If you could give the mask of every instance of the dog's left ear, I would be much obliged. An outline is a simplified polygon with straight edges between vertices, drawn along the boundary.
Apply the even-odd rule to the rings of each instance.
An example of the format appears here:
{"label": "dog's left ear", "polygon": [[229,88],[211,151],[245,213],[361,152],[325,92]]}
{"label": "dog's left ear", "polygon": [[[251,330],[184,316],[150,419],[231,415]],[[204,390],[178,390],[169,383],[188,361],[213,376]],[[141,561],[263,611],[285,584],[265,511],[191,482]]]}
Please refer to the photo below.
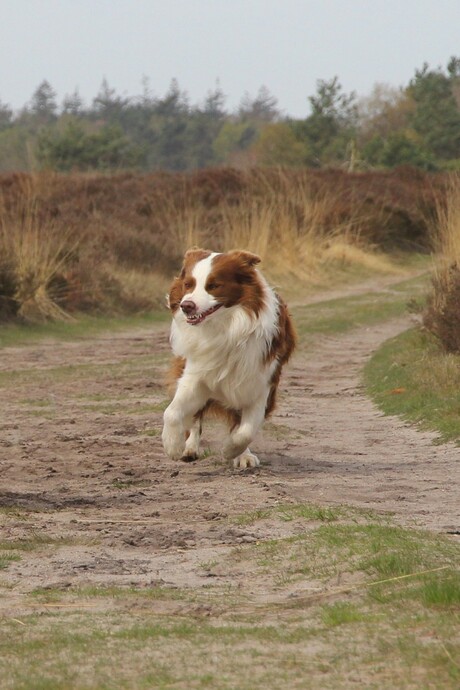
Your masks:
{"label": "dog's left ear", "polygon": [[208,257],[211,253],[211,251],[202,249],[195,246],[188,249],[185,253],[181,272],[180,276],[182,279],[185,275],[187,268],[191,266],[195,263],[200,260]]}
{"label": "dog's left ear", "polygon": [[196,245],[194,245],[186,250],[184,257],[184,260],[193,256],[197,254],[205,253],[209,253],[208,250],[205,250],[201,248]]}
{"label": "dog's left ear", "polygon": [[231,254],[240,261],[243,265],[248,266],[253,266],[261,262],[261,258],[259,256],[249,252],[245,251],[237,250],[229,252]]}

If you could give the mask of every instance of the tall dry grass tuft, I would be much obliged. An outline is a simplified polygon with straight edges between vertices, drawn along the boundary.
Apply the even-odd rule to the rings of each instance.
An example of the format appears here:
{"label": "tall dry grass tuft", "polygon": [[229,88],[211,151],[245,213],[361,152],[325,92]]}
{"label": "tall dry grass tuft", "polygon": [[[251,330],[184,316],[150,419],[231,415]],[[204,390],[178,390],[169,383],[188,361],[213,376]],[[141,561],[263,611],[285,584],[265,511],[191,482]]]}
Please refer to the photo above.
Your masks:
{"label": "tall dry grass tuft", "polygon": [[221,236],[224,249],[243,247],[261,256],[267,271],[275,279],[293,277],[301,281],[314,282],[318,279],[320,262],[325,243],[325,236],[316,216],[317,209],[312,206],[301,220],[297,211],[287,198],[255,199],[249,196],[237,207],[223,207]]}
{"label": "tall dry grass tuft", "polygon": [[65,319],[70,318],[57,302],[60,284],[59,275],[69,255],[69,235],[59,230],[51,221],[43,219],[35,193],[33,178],[24,180],[17,206],[10,208],[6,205],[4,199],[0,197],[0,292],[2,299],[0,305],[4,314],[17,316],[29,321],[41,321],[49,319]]}
{"label": "tall dry grass tuft", "polygon": [[158,218],[172,240],[174,247],[180,256],[185,247],[189,247],[201,245],[205,241],[206,233],[205,231],[208,224],[207,217],[207,210],[205,206],[192,196],[183,185],[179,192],[175,197],[165,195],[159,202],[156,214]]}
{"label": "tall dry grass tuft", "polygon": [[460,176],[456,175],[451,178],[444,204],[438,206],[437,221],[433,235],[433,241],[435,252],[435,266],[433,274],[433,291],[430,297],[424,316],[424,325],[437,337],[448,352],[460,352]]}
{"label": "tall dry grass tuft", "polygon": [[282,282],[288,278],[293,278],[305,283],[314,284],[322,281],[326,273],[352,265],[375,271],[392,271],[391,262],[378,254],[370,243],[364,240],[363,229],[368,221],[368,215],[362,205],[356,204],[352,213],[341,218],[336,212],[337,196],[329,189],[313,190],[308,176],[289,177],[281,169],[276,177],[267,178],[262,172],[252,171],[252,184],[242,198],[239,205],[224,205],[222,212],[222,227],[221,234],[224,248],[244,247],[260,255],[271,277]]}

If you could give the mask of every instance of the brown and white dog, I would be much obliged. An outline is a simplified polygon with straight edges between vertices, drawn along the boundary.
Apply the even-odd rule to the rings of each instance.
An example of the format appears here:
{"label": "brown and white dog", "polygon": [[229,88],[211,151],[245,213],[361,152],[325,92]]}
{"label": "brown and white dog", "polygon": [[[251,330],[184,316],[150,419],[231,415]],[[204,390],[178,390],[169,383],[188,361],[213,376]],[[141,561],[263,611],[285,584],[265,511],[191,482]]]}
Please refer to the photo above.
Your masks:
{"label": "brown and white dog", "polygon": [[190,461],[198,458],[202,418],[206,413],[224,417],[229,423],[230,433],[223,447],[223,456],[239,468],[259,466],[259,460],[248,447],[268,414],[273,410],[282,367],[292,354],[296,340],[295,332],[286,306],[255,267],[261,258],[244,250],[220,253],[194,248],[186,252],[180,275],[173,280],[169,295],[169,304],[173,317],[170,340],[175,356],[171,371],[171,378],[175,385],[174,397],[164,414],[163,443],[165,451],[172,458]]}

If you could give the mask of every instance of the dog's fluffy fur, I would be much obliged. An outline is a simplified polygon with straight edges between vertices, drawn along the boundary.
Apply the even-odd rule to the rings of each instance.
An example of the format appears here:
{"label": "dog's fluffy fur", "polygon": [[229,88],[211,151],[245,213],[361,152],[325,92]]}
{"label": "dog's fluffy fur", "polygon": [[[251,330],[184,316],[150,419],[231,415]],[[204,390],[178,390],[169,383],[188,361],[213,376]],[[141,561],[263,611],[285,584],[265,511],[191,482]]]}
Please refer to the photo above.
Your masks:
{"label": "dog's fluffy fur", "polygon": [[210,413],[226,418],[231,432],[223,447],[223,455],[237,467],[253,467],[259,464],[258,459],[248,448],[266,416],[273,410],[282,367],[288,360],[295,346],[295,332],[286,306],[255,267],[261,258],[246,251],[216,253],[201,249],[191,249],[185,253],[181,274],[173,280],[169,295],[169,306],[172,312],[171,344],[175,357],[171,370],[171,378],[175,389],[174,398],[164,414],[163,443],[166,453],[173,459],[194,460],[198,457],[202,417]]}

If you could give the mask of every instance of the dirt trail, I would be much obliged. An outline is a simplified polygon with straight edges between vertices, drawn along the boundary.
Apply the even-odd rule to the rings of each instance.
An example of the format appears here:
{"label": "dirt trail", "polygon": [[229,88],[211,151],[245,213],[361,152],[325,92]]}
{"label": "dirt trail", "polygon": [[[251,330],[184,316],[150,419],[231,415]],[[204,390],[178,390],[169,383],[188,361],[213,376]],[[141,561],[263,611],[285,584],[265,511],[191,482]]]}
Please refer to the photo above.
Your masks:
{"label": "dirt trail", "polygon": [[[2,573],[2,581],[15,586],[0,607],[11,612],[21,607],[24,594],[44,585],[64,587],[86,583],[148,585],[159,582],[181,586],[202,586],[210,573],[202,565],[238,544],[279,536],[289,528],[278,521],[244,528],[231,520],[232,516],[285,503],[311,502],[323,505],[349,504],[394,514],[397,521],[448,533],[459,529],[458,448],[451,444],[435,446],[432,433],[421,433],[397,419],[383,416],[363,393],[360,380],[364,363],[381,342],[410,326],[410,319],[400,319],[335,337],[322,337],[308,353],[299,352],[284,376],[279,408],[252,446],[263,462],[258,470],[237,472],[223,464],[218,453],[221,428],[208,428],[204,435],[205,458],[194,464],[174,463],[163,455],[159,434],[165,398],[161,383],[169,352],[165,326],[68,343],[47,341],[33,346],[1,350],[0,451],[2,527],[3,539],[60,539],[59,548],[42,549],[15,563]],[[248,575],[242,571],[236,576],[243,581]]]}

